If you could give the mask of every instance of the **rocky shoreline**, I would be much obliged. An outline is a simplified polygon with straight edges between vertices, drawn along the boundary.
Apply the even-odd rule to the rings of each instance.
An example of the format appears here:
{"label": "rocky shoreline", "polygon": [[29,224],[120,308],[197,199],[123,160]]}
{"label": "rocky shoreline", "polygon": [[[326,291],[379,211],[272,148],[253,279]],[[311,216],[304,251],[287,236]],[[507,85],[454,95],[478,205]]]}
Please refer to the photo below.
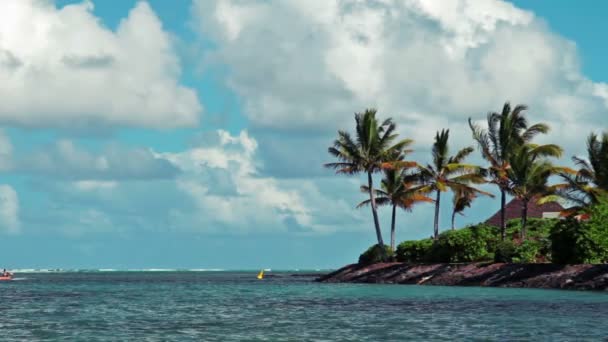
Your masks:
{"label": "rocky shoreline", "polygon": [[558,289],[608,291],[608,264],[593,265],[589,264],[571,265],[543,264],[474,263],[458,264],[418,264],[396,263],[379,263],[370,265],[352,264],[315,279],[319,282],[332,283],[364,283],[387,284],[408,284],[454,286],[475,286]]}

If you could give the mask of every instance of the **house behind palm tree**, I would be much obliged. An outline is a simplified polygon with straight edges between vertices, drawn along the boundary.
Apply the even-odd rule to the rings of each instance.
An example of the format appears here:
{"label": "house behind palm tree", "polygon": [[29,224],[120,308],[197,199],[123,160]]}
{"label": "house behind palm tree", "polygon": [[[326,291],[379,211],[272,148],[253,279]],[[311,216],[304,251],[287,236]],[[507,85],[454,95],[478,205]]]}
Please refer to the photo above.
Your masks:
{"label": "house behind palm tree", "polygon": [[[551,202],[540,205],[534,200],[529,202],[528,209],[528,218],[558,218],[560,213],[564,209],[558,202]],[[505,221],[507,222],[513,219],[521,219],[522,213],[522,201],[514,197],[505,207]],[[495,214],[490,217],[485,223],[496,227],[500,227],[500,209]]]}

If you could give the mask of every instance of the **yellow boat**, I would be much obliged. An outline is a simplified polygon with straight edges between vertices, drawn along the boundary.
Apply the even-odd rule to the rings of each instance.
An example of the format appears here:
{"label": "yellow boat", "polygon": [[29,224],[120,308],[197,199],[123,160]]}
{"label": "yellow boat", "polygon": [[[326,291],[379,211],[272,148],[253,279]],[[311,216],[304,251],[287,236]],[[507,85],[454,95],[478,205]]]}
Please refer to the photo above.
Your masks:
{"label": "yellow boat", "polygon": [[261,270],[257,276],[257,279],[262,280],[264,276],[264,270]]}

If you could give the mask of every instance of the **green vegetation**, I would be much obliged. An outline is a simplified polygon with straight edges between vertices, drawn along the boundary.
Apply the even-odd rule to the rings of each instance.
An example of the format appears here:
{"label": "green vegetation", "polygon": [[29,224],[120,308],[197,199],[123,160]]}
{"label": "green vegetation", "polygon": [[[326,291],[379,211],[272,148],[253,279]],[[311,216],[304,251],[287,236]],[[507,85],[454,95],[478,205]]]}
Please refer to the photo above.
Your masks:
{"label": "green vegetation", "polygon": [[428,261],[430,255],[430,251],[433,246],[433,239],[423,239],[425,240],[409,241],[405,241],[400,244],[399,245],[396,252],[396,257],[398,261],[403,262],[423,262]]}
{"label": "green vegetation", "polygon": [[464,215],[463,213],[466,208],[470,208],[471,204],[478,196],[475,192],[465,188],[461,188],[456,190],[455,188],[452,202],[453,206],[451,218],[451,229],[454,230],[455,228],[455,218],[457,214]]}
{"label": "green vegetation", "polygon": [[556,145],[539,145],[527,144],[521,146],[516,150],[511,159],[510,167],[507,171],[510,185],[510,190],[512,194],[521,200],[523,204],[521,218],[521,235],[524,240],[526,236],[526,225],[529,202],[536,197],[551,195],[551,189],[548,183],[551,176],[558,174],[561,168],[555,166],[545,157],[561,157],[562,149]]}
{"label": "green vegetation", "polygon": [[[390,248],[395,251],[395,242],[396,208],[398,207],[407,211],[411,211],[413,206],[418,203],[427,202],[433,202],[433,200],[425,195],[421,186],[416,186],[416,179],[417,175],[408,172],[408,168],[404,167],[402,168],[397,167],[384,170],[385,176],[381,182],[381,189],[375,189],[376,197],[376,201],[378,205],[391,205],[392,207],[390,242]],[[371,200],[366,200],[357,205],[360,207],[370,204]],[[366,193],[370,191],[367,186],[362,186],[361,191]]]}
{"label": "green vegetation", "polygon": [[505,217],[506,195],[511,192],[510,179],[508,173],[512,159],[517,149],[523,145],[530,143],[535,136],[541,133],[546,133],[549,129],[548,125],[541,123],[535,124],[529,127],[526,119],[523,114],[527,109],[527,105],[517,105],[513,110],[508,102],[503,105],[502,113],[491,112],[487,116],[487,129],[483,129],[473,123],[469,117],[469,125],[473,134],[473,139],[477,142],[483,158],[490,164],[487,168],[488,174],[488,183],[496,185],[499,189],[501,193],[501,240],[505,240],[506,227]]}
{"label": "green vegetation", "polygon": [[439,216],[441,193],[450,190],[492,196],[493,195],[475,188],[470,184],[481,184],[485,183],[485,179],[480,171],[480,167],[469,164],[464,164],[464,159],[475,150],[471,147],[467,147],[460,150],[453,156],[449,156],[449,147],[448,143],[449,135],[449,130],[443,130],[436,134],[432,150],[432,163],[427,165],[426,167],[420,166],[420,183],[427,185],[427,191],[436,193],[434,223],[434,239],[438,239],[439,235]]}
{"label": "green vegetation", "polygon": [[389,258],[393,258],[393,251],[390,247],[385,245],[381,246],[382,245],[375,244],[369,248],[363,253],[360,255],[358,263],[364,265],[376,263],[385,261]]}
{"label": "green vegetation", "polygon": [[428,259],[437,262],[466,262],[486,260],[492,260],[493,256],[490,252],[496,243],[496,236],[492,232],[493,228],[483,225],[479,225],[461,229],[442,233],[430,249],[430,254]]}
{"label": "green vegetation", "polygon": [[571,212],[579,211],[590,205],[598,203],[601,197],[605,197],[608,193],[608,132],[604,132],[600,140],[596,134],[591,133],[587,140],[587,160],[576,156],[572,158],[573,162],[579,167],[579,171],[565,170],[561,173],[562,177],[566,182],[559,187],[558,195],[575,204]]}
{"label": "green vegetation", "polygon": [[511,241],[500,241],[496,246],[494,253],[494,262],[517,263],[531,263],[540,261],[546,258],[546,254],[541,254],[541,243],[535,240],[527,240],[518,245],[517,245]]}
{"label": "green vegetation", "polygon": [[551,231],[550,236],[552,243],[551,247],[553,262],[563,264],[588,263],[603,263],[608,262],[608,199],[598,199],[599,203],[593,206],[589,209],[589,213],[590,217],[588,221],[581,221],[571,218],[558,222]]}
{"label": "green vegetation", "polygon": [[527,222],[528,232],[526,241],[520,238],[522,220],[512,220],[507,223],[505,232],[506,240],[501,242],[501,229],[481,224],[442,233],[436,241],[429,239],[405,241],[398,245],[396,259],[401,262],[423,263],[446,262],[454,263],[488,261],[522,263],[551,262],[562,264],[589,263],[608,263],[608,200],[603,200],[589,209],[589,221],[579,221],[572,217],[565,219],[532,219]]}
{"label": "green vegetation", "polygon": [[[577,262],[608,262],[608,131],[599,136],[593,133],[587,138],[587,158],[573,157],[578,170],[556,165],[551,158],[560,158],[563,150],[557,144],[534,144],[534,137],[549,132],[549,125],[542,123],[529,125],[525,115],[526,105],[517,105],[513,109],[507,101],[500,112],[491,112],[487,117],[487,127],[483,128],[469,120],[472,137],[487,165],[482,166],[465,163],[465,159],[475,150],[471,147],[461,148],[454,156],[449,153],[449,130],[444,129],[436,133],[430,162],[424,163],[404,160],[411,150],[412,139],[399,139],[393,119],[380,120],[374,108],[355,114],[355,133],[353,137],[346,131],[338,131],[338,137],[327,151],[338,160],[324,165],[340,174],[353,175],[362,173],[367,176],[367,184],[359,188],[369,197],[359,203],[358,207],[370,205],[372,214],[377,243],[360,256],[360,263],[387,261],[395,257],[403,262],[466,262],[475,261],[572,263]],[[398,208],[410,212],[418,203],[431,202],[435,205],[432,239],[405,241],[395,248],[396,214]],[[462,213],[481,195],[494,196],[478,188],[485,184],[496,185],[501,195],[500,228],[478,225],[455,231],[455,216]],[[529,203],[541,204],[553,201],[574,205],[561,213],[562,219],[528,219]],[[439,218],[442,192],[453,192],[451,231],[439,232]],[[390,246],[385,246],[377,208],[383,205],[391,206]],[[506,195],[519,199],[522,204],[520,219],[505,223]],[[377,172],[383,174],[380,188],[374,188],[374,176]],[[564,182],[555,184],[555,176],[559,176]]]}
{"label": "green vegetation", "polygon": [[390,118],[380,123],[376,119],[377,110],[369,109],[364,112],[355,114],[356,130],[356,136],[354,140],[347,131],[339,131],[333,146],[328,149],[329,153],[339,161],[325,164],[325,167],[335,169],[338,174],[355,174],[363,172],[367,174],[369,194],[378,245],[383,246],[384,244],[377,211],[372,174],[397,165],[409,165],[402,161],[402,157],[412,140],[406,138],[395,143],[398,134],[395,133],[396,125]]}

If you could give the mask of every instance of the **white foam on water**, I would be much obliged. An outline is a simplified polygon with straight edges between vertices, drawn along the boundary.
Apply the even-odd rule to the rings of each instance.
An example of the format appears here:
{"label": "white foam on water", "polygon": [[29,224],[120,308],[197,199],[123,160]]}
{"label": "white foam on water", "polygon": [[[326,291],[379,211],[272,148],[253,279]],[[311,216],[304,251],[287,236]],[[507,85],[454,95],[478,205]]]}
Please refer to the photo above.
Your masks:
{"label": "white foam on water", "polygon": [[173,269],[155,268],[151,268],[147,269],[130,269],[126,271],[133,272],[175,272],[179,270],[177,269]]}
{"label": "white foam on water", "polygon": [[219,272],[226,271],[223,269],[187,269],[187,271],[192,272]]}
{"label": "white foam on water", "polygon": [[29,268],[25,269],[16,269],[6,270],[12,273],[61,273],[70,272],[73,270],[55,269],[32,269]]}

